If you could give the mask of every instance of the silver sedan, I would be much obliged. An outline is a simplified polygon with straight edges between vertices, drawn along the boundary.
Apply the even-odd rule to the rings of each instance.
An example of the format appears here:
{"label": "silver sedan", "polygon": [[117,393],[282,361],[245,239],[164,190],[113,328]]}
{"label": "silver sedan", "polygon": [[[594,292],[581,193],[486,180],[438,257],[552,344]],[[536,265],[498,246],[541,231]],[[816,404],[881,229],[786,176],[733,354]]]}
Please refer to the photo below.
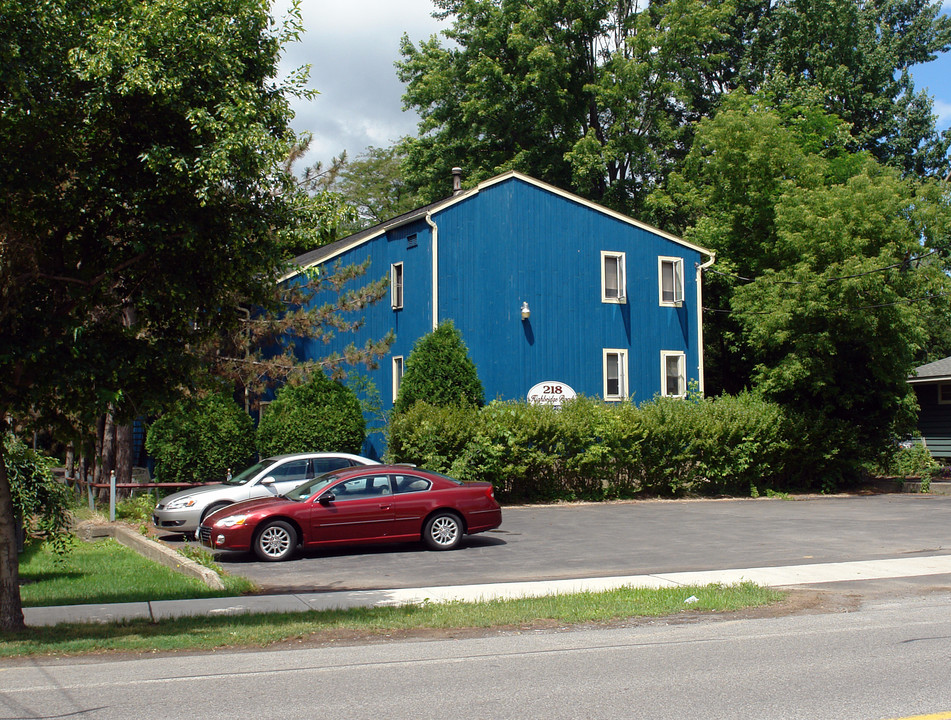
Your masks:
{"label": "silver sedan", "polygon": [[332,470],[362,465],[375,465],[380,463],[363,457],[346,453],[299,453],[271,457],[264,459],[222,483],[191,488],[174,493],[161,500],[153,512],[153,524],[158,529],[173,533],[194,534],[205,516],[235,502],[272,495],[276,496],[290,490],[305,481]]}

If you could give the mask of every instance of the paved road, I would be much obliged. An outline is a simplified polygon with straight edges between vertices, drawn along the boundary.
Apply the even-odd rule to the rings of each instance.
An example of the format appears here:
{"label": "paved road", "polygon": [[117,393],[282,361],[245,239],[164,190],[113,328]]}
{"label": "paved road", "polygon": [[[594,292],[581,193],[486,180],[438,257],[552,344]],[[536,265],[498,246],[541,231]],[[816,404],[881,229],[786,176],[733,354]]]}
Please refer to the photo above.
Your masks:
{"label": "paved road", "polygon": [[137,657],[39,658],[0,667],[0,718],[85,718],[89,720],[141,720],[175,718],[326,718],[412,720],[449,717],[514,719],[679,720],[698,718],[724,720],[875,720],[927,715],[930,720],[951,718],[951,686],[946,669],[951,622],[947,610],[951,597],[947,591],[867,604],[850,612],[810,613],[766,619],[712,618],[697,623],[688,617],[632,623],[629,627],[583,628],[572,631],[506,632],[484,636],[318,647]]}
{"label": "paved road", "polygon": [[219,555],[219,562],[227,572],[246,576],[268,592],[294,592],[396,588],[625,575],[717,569],[761,567],[951,554],[951,496],[885,494],[864,496],[811,497],[789,501],[774,499],[706,501],[646,501],[605,504],[504,508],[501,529],[469,538],[459,550],[447,553],[429,552],[414,544],[309,551],[286,563],[260,563],[250,555]]}

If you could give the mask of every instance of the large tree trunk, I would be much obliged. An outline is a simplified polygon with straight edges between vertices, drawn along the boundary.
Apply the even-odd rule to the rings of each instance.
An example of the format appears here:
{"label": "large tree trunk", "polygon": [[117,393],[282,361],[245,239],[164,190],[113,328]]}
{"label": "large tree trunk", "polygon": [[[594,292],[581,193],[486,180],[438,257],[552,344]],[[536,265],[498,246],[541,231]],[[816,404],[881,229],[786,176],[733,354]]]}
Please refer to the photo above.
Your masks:
{"label": "large tree trunk", "polygon": [[[117,483],[132,483],[133,456],[133,428],[131,424],[116,427],[116,454],[115,458],[116,474]],[[126,495],[131,494],[131,490],[125,490],[117,495]]]}
{"label": "large tree trunk", "polygon": [[11,489],[5,463],[5,449],[3,438],[6,432],[5,411],[0,410],[0,633],[8,633],[24,629],[25,625],[19,589],[19,563],[15,520]]}
{"label": "large tree trunk", "polygon": [[75,477],[75,442],[70,442],[67,446],[66,450],[65,465],[65,473],[67,482]]}
{"label": "large tree trunk", "polygon": [[[111,410],[105,417],[101,443],[101,453],[99,469],[100,483],[109,483],[111,474],[116,468],[116,428]],[[108,501],[110,489],[106,487],[101,489],[99,493],[99,499],[104,502]]]}

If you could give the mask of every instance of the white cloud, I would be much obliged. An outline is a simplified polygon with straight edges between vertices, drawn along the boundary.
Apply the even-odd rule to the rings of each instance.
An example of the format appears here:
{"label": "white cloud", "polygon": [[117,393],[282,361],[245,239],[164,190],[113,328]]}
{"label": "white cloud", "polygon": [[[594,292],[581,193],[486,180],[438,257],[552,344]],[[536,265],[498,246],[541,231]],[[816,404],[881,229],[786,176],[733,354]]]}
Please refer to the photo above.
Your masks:
{"label": "white cloud", "polygon": [[951,102],[935,98],[933,102],[933,113],[939,117],[936,124],[939,129],[951,127]]}
{"label": "white cloud", "polygon": [[[313,133],[312,151],[305,162],[327,161],[345,149],[353,158],[369,146],[387,146],[404,135],[415,133],[418,119],[414,113],[402,111],[403,84],[397,78],[394,63],[399,57],[399,44],[404,32],[414,41],[422,40],[439,31],[445,25],[431,17],[434,7],[431,0],[305,0],[301,7],[305,32],[300,42],[286,47],[281,69],[286,72],[305,64],[311,65],[310,86],[320,92],[315,100],[295,102],[294,129]],[[280,17],[289,5],[289,0],[275,0],[272,6],[276,16]]]}

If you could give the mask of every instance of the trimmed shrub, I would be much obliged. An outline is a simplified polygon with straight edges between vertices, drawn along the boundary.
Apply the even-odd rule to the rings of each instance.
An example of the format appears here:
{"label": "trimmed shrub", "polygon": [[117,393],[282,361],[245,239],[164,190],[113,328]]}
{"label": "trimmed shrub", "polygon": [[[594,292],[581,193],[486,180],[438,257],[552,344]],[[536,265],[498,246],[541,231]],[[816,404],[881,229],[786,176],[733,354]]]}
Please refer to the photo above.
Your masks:
{"label": "trimmed shrub", "polygon": [[402,413],[392,415],[388,428],[387,459],[394,462],[409,462],[439,472],[450,472],[454,460],[460,456],[472,438],[479,420],[478,409],[471,407],[441,407],[418,401],[410,408]]}
{"label": "trimmed shrub", "polygon": [[405,373],[401,381],[394,407],[394,413],[401,413],[410,409],[419,400],[435,406],[468,407],[481,407],[484,403],[484,391],[475,366],[459,332],[451,321],[444,321],[435,330],[417,340],[406,362]]}
{"label": "trimmed shrub", "polygon": [[361,452],[366,433],[365,419],[359,402],[354,392],[339,382],[332,380],[322,372],[315,372],[304,385],[285,385],[278,392],[275,400],[269,404],[260,421],[257,432],[258,449],[262,456],[299,452]]}
{"label": "trimmed shrub", "polygon": [[749,394],[705,399],[658,398],[637,407],[631,402],[607,404],[597,399],[578,397],[558,409],[519,402],[492,402],[481,410],[438,408],[421,402],[391,422],[389,452],[393,461],[409,461],[467,480],[491,480],[499,497],[509,501],[594,500],[632,496],[638,493],[666,496],[727,494],[738,495],[811,486],[820,476],[814,472],[825,460],[824,443],[810,445],[810,429],[802,418],[789,416],[780,406]]}
{"label": "trimmed shrub", "polygon": [[147,452],[156,460],[156,474],[162,482],[198,482],[223,480],[228,470],[237,471],[254,461],[255,451],[253,420],[230,397],[221,393],[181,401],[170,411],[152,423],[148,430],[146,441]]}

